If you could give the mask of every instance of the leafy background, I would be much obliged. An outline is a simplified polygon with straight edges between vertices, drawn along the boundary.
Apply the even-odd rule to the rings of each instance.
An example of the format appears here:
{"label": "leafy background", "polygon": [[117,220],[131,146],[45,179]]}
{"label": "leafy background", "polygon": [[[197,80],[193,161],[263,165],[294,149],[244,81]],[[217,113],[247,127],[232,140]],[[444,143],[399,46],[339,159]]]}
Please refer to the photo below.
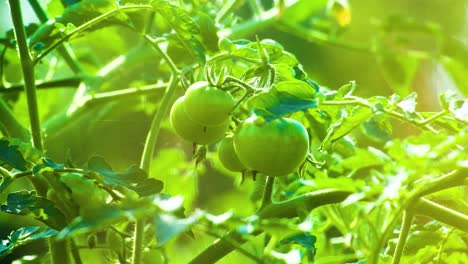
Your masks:
{"label": "leafy background", "polygon": [[[41,161],[28,153],[33,151],[25,145],[20,151],[27,161],[35,164],[37,169],[59,169],[61,164],[89,168],[87,172],[112,177],[114,170],[119,175],[129,172],[132,165],[138,164],[153,112],[159,108],[163,91],[156,89],[116,100],[93,100],[88,95],[162,83],[171,76],[168,67],[141,36],[149,20],[154,21],[149,31],[165,40],[168,54],[180,68],[205,60],[220,51],[230,51],[240,56],[256,58],[254,38],[273,39],[271,50],[280,47],[277,63],[289,64],[299,61],[310,79],[319,84],[320,92],[311,92],[318,104],[310,105],[286,100],[268,110],[282,114],[301,109],[291,115],[305,124],[312,136],[311,149],[315,159],[326,164],[320,167],[308,165],[303,177],[294,174],[276,181],[274,199],[279,200],[322,189],[337,188],[355,193],[341,204],[325,206],[310,212],[303,210],[300,219],[268,223],[241,218],[253,215],[259,204],[260,180],[240,183],[240,174],[226,171],[217,161],[216,146],[209,146],[206,160],[196,166],[192,159],[192,145],[176,137],[168,121],[164,121],[148,177],[164,182],[164,193],[183,198],[183,202],[171,201],[185,210],[186,222],[178,223],[173,209],[154,221],[168,225],[173,234],[158,234],[169,242],[161,249],[154,238],[147,238],[152,249],[144,254],[147,260],[168,256],[172,263],[184,263],[211,244],[214,238],[235,227],[250,238],[242,249],[262,259],[265,235],[250,236],[249,226],[266,231],[269,236],[278,237],[286,230],[301,231],[304,225],[308,226],[309,236],[293,239],[304,261],[313,258],[302,252],[314,252],[317,263],[342,263],[377,257],[380,262],[390,262],[402,213],[409,200],[427,184],[452,170],[466,168],[466,155],[463,150],[466,145],[467,104],[463,99],[468,93],[466,71],[468,66],[466,1],[325,1],[170,1],[187,13],[164,9],[167,3],[163,1],[153,6],[163,14],[153,17],[147,9],[118,14],[71,37],[66,43],[79,65],[70,64],[58,48],[36,65],[36,79],[41,82],[64,80],[54,89],[38,89],[39,111],[45,135],[45,154],[51,161]],[[36,56],[84,23],[114,8],[114,1],[52,1],[39,1],[48,17],[57,19],[55,24],[42,24],[27,1],[22,1],[30,44]],[[428,263],[468,263],[466,233],[425,217],[416,217],[402,261]],[[11,42],[13,35],[5,0],[0,5],[2,52],[2,75],[1,100],[9,106],[22,125],[30,126],[24,93],[7,91],[22,83],[20,62]],[[119,245],[104,246],[117,234],[103,231],[104,225],[89,224],[86,218],[70,223],[61,234],[75,235],[83,257],[103,263],[119,254]],[[38,221],[3,213],[0,217],[0,237],[32,242],[17,249],[4,261],[45,251],[44,237],[55,235],[52,231],[36,229]],[[108,207],[103,215],[91,216],[103,223],[113,223],[118,230],[131,231],[131,225],[121,215],[141,216],[146,203]],[[466,187],[456,187],[426,197],[466,214],[468,210]],[[273,249],[273,259],[294,260],[296,250],[291,245]],[[223,259],[221,263],[255,262],[255,258],[237,250]],[[28,181],[20,179],[8,186],[9,193],[31,188]],[[244,73],[245,67],[232,61],[225,61],[233,75]],[[105,184],[133,189],[139,182],[123,183],[104,180]],[[277,87],[275,92],[297,95],[304,90]],[[268,98],[257,96],[249,104],[269,106]],[[428,126],[424,120],[441,111],[444,116]],[[227,220],[217,223],[213,215],[223,215]],[[7,192],[1,192],[0,201],[8,201]],[[209,225],[214,225],[215,235],[206,231]],[[18,197],[27,199],[29,194],[19,192]],[[134,1],[128,0],[119,4],[140,4]],[[96,156],[104,157],[105,161],[96,163]],[[185,231],[191,226],[194,238]],[[177,89],[177,96],[183,95],[183,89]],[[11,150],[5,142],[3,151]],[[246,38],[249,42],[233,41]],[[89,243],[98,245],[90,250]],[[14,210],[8,206],[3,211]]]}

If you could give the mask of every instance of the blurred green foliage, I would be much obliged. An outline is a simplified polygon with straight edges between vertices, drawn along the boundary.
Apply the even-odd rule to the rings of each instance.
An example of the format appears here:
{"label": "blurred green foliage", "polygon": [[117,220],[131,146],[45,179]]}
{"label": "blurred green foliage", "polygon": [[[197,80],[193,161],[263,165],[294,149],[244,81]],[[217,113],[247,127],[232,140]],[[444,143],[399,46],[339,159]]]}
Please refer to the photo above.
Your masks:
{"label": "blurred green foliage", "polygon": [[[28,170],[52,178],[57,171],[71,169],[87,182],[109,192],[112,201],[121,201],[109,189],[123,193],[130,200],[110,205],[101,200],[90,210],[65,208],[35,194],[25,176],[12,180],[2,173],[0,199],[3,211],[33,217],[57,229],[59,238],[74,237],[83,259],[92,259],[95,264],[130,256],[128,248],[133,219],[144,217],[153,218],[145,239],[147,246],[143,255],[144,263],[186,263],[218,238],[233,230],[249,243],[234,246],[239,249],[222,259],[220,263],[258,262],[273,263],[341,263],[365,261],[390,264],[397,240],[401,213],[442,177],[456,170],[466,171],[468,157],[465,150],[467,143],[468,47],[467,0],[440,1],[284,0],[242,1],[200,0],[158,1],[140,0],[22,1],[23,12],[35,67],[35,80],[46,85],[38,90],[39,114],[44,134],[45,152],[39,154],[16,133],[14,127],[29,127],[26,95],[21,91],[23,82],[6,0],[0,3],[0,99],[7,107],[0,108],[0,165],[14,175]],[[298,173],[276,179],[273,200],[282,201],[310,193],[334,188],[352,193],[343,203],[325,206],[313,210],[302,204],[296,208],[298,217],[271,220],[252,217],[260,205],[264,178],[259,175],[256,182],[247,180],[241,184],[241,174],[225,170],[218,160],[215,145],[207,147],[206,159],[196,166],[193,160],[194,146],[176,137],[166,117],[160,131],[151,168],[147,173],[137,167],[154,111],[158,111],[171,71],[166,62],[143,36],[150,34],[185,75],[177,89],[177,97],[183,94],[186,82],[203,79],[203,64],[221,53],[230,54],[232,58],[215,62],[212,66],[227,65],[229,74],[261,88],[236,115],[244,119],[250,110],[275,117],[288,115],[302,122],[312,136],[310,148],[313,161]],[[467,263],[467,232],[425,217],[415,217],[401,263]],[[43,238],[56,235],[36,221],[1,213],[0,218],[0,239],[8,238],[0,247],[0,254],[13,251],[4,261],[43,253]],[[456,187],[426,196],[467,216],[468,212],[465,175],[465,181],[456,178]],[[61,199],[79,202],[77,196],[64,178],[54,181]],[[269,72],[259,61],[263,58],[255,40],[257,35],[276,75],[272,85],[264,84]],[[51,22],[36,20],[30,2],[39,2]],[[125,12],[115,7],[150,5]],[[89,26],[82,26],[104,14],[109,17]],[[65,50],[53,49],[46,57],[42,55],[62,42]],[[62,52],[68,52],[71,60],[65,58]],[[234,91],[236,99],[242,96]]]}

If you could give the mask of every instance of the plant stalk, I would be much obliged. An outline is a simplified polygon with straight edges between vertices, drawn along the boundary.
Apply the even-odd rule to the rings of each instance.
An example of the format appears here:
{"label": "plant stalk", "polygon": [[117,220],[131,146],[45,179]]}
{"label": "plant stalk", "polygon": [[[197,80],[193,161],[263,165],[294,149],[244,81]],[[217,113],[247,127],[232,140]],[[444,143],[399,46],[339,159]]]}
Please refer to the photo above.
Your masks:
{"label": "plant stalk", "polygon": [[440,222],[454,227],[458,229],[468,233],[468,215],[462,213],[451,209],[436,203],[424,198],[420,198],[414,207],[415,213],[416,214],[424,215]]}
{"label": "plant stalk", "polygon": [[259,211],[261,210],[272,203],[272,196],[273,188],[275,177],[269,176],[266,177],[266,182],[262,198],[262,202]]}
{"label": "plant stalk", "polygon": [[29,49],[25,30],[23,22],[20,2],[16,0],[9,0],[10,7],[15,36],[16,38],[22,69],[24,81],[24,87],[27,99],[28,108],[32,135],[33,146],[41,151],[43,149],[39,117],[34,75],[34,66]]}
{"label": "plant stalk", "polygon": [[[162,99],[160,107],[154,116],[148,133],[146,139],[142,155],[140,166],[145,172],[149,173],[150,168],[153,155],[162,122],[168,111],[173,100],[179,79],[179,71],[168,55],[162,51],[158,45],[152,39],[147,36],[144,37],[152,44],[154,48],[166,61],[171,69],[172,75],[165,93]],[[135,228],[133,249],[132,264],[141,264],[141,254],[143,250],[143,240],[145,219],[139,219],[136,221]]]}
{"label": "plant stalk", "polygon": [[24,141],[29,141],[31,137],[29,132],[16,118],[8,105],[0,97],[0,116],[2,117],[0,120],[0,130],[5,136],[12,137],[16,137]]}
{"label": "plant stalk", "polygon": [[[34,64],[30,55],[25,29],[22,16],[20,1],[14,0],[9,0],[11,15],[21,63],[24,81],[24,87],[27,100],[30,122],[33,146],[40,151],[43,151],[43,147],[38,108],[36,92],[34,70]],[[49,248],[51,255],[53,264],[66,264],[71,263],[68,248],[68,244],[67,240],[57,241],[53,238],[49,238]],[[39,195],[45,197],[47,190],[45,187],[44,183],[35,177],[30,177],[31,180]]]}
{"label": "plant stalk", "polygon": [[392,261],[392,264],[396,264],[400,263],[400,261],[403,251],[409,232],[414,216],[414,214],[412,210],[405,210],[403,214],[402,226],[399,234],[397,246],[394,253]]}

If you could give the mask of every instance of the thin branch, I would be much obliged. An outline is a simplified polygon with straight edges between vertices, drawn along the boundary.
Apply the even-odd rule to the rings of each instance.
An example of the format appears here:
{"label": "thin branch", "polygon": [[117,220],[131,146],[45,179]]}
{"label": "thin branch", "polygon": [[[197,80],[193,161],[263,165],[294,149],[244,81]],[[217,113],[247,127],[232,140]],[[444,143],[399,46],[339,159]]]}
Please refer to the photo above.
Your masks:
{"label": "thin branch", "polygon": [[[64,45],[65,46],[61,46],[57,47],[57,50],[59,54],[63,57],[65,61],[72,71],[76,74],[80,74],[82,71],[81,67],[78,63],[77,61],[72,54],[72,53],[68,47]],[[29,0],[29,3],[39,19],[41,23],[46,24],[49,19],[46,12],[45,12],[40,3],[36,0]]]}
{"label": "thin branch", "polygon": [[89,106],[122,99],[127,99],[131,97],[139,96],[153,93],[157,91],[164,91],[169,84],[154,84],[140,87],[135,87],[113,91],[94,94],[90,94],[86,95],[81,98],[70,107],[68,113],[72,114],[76,112]]}
{"label": "thin branch", "polygon": [[239,252],[252,260],[256,263],[264,263],[261,259],[241,247],[242,243],[237,242],[239,241],[232,240],[225,236],[221,236],[212,231],[207,228],[198,228],[200,231],[206,233],[206,234],[211,236],[220,240],[222,240],[229,244],[233,247]]}
{"label": "thin branch", "polygon": [[119,6],[114,9],[103,14],[77,27],[71,31],[66,35],[50,46],[46,49],[39,55],[35,58],[34,63],[35,64],[37,63],[46,56],[52,51],[62,44],[67,41],[73,36],[83,31],[92,27],[99,23],[104,21],[108,18],[118,14],[121,12],[132,12],[140,10],[153,10],[153,7],[150,5],[130,5],[128,6]]}
{"label": "thin branch", "polygon": [[[420,120],[413,120],[409,119],[404,115],[398,112],[386,109],[382,109],[382,111],[392,117],[405,122],[409,123],[422,130],[428,130],[437,133],[437,131],[432,128],[429,124],[434,121],[438,118],[442,117],[447,114],[445,111],[441,111],[426,119]],[[343,100],[337,101],[325,101],[321,102],[321,105],[335,106],[352,105],[357,105],[365,107],[372,109],[372,105],[368,103],[361,99],[354,97]]]}
{"label": "thin branch", "polygon": [[417,202],[414,207],[415,213],[416,214],[424,215],[440,222],[454,227],[465,232],[468,232],[468,215],[462,213],[443,206],[424,198],[420,198]]}
{"label": "thin branch", "polygon": [[[43,89],[64,88],[75,88],[82,82],[82,78],[76,77],[71,77],[73,78],[59,79],[61,80],[44,81],[42,82],[40,81],[36,83],[36,89]],[[0,93],[11,93],[20,92],[24,91],[24,84],[19,84],[21,85],[15,85],[8,87],[4,87],[0,86]]]}
{"label": "thin branch", "polygon": [[413,219],[414,215],[412,211],[413,210],[405,210],[403,214],[402,226],[399,234],[397,246],[394,253],[392,261],[392,264],[396,264],[400,263],[400,261],[403,251],[409,232]]}
{"label": "thin branch", "polygon": [[270,205],[266,206],[258,212],[259,217],[264,218],[279,218],[283,217],[288,218],[293,218],[298,216],[298,212],[297,209],[305,207],[309,211],[326,204],[332,204],[341,202],[345,200],[352,192],[342,190],[334,189],[323,189],[325,190],[316,191],[300,195],[296,197],[289,200],[278,202],[271,203]]}
{"label": "thin branch", "polygon": [[172,60],[168,55],[168,54],[163,51],[159,46],[158,43],[158,39],[153,38],[148,35],[143,36],[162,57],[168,64],[172,74],[178,76],[180,73],[180,71]]}
{"label": "thin branch", "polygon": [[[428,183],[424,184],[418,192],[414,195],[413,199],[422,197],[423,196],[440,191],[450,188],[458,186],[464,185],[467,178],[468,173],[468,169],[464,168],[464,169],[455,170],[435,179]],[[418,185],[418,182],[414,183]]]}

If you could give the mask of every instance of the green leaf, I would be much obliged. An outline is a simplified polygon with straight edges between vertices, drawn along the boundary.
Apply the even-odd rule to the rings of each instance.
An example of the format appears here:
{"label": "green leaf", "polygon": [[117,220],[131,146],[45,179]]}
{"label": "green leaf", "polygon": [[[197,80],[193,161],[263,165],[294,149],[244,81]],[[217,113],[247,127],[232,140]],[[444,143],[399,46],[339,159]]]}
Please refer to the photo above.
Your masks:
{"label": "green leaf", "polygon": [[326,150],[336,141],[349,133],[355,128],[360,125],[367,120],[372,117],[372,111],[366,107],[359,106],[355,106],[350,110],[343,110],[341,118],[329,127],[327,135],[323,141],[320,147],[321,150]]}
{"label": "green leaf", "polygon": [[340,161],[339,166],[351,170],[357,170],[369,167],[377,166],[382,165],[391,160],[388,156],[378,155],[380,153],[375,153],[376,149],[369,148],[369,150],[361,149],[356,149],[355,155]]}
{"label": "green leaf", "polygon": [[76,218],[57,235],[57,239],[63,239],[72,236],[100,229],[107,226],[119,223],[119,222],[132,220],[150,216],[157,210],[153,205],[151,199],[143,199],[145,200],[133,201],[125,201],[124,203],[116,205],[114,204],[102,205],[101,207],[86,211],[86,212]]}
{"label": "green leaf", "polygon": [[36,196],[36,192],[23,190],[18,192],[10,193],[7,198],[7,202],[1,205],[0,210],[11,214],[24,215],[30,215],[36,219],[42,222],[50,227],[58,230],[66,226],[66,220],[64,214],[60,210],[56,208],[53,202],[43,197]]}
{"label": "green leaf", "polygon": [[11,232],[9,236],[5,239],[0,240],[0,260],[7,255],[14,249],[19,246],[23,245],[29,242],[40,239],[54,236],[59,232],[55,230],[48,228],[42,232],[38,232],[41,228],[37,226],[30,226],[28,227],[22,227],[18,229]]}
{"label": "green leaf", "polygon": [[0,185],[0,195],[14,180],[14,178],[9,175],[1,175],[1,172],[0,174],[0,180],[1,178]]}
{"label": "green leaf", "polygon": [[328,1],[326,0],[308,1],[310,0],[299,0],[291,6],[285,10],[283,19],[287,20],[288,22],[301,24],[300,23],[305,21],[305,20],[309,19],[315,15],[317,15],[326,8]]}
{"label": "green leaf", "polygon": [[124,173],[114,172],[110,165],[106,163],[102,157],[93,157],[88,160],[85,170],[91,172],[95,172],[103,176],[104,184],[111,186],[122,186],[128,189],[135,191],[140,197],[158,193],[163,189],[163,183],[156,179],[152,178],[148,178],[146,172],[142,170],[142,169],[135,165],[129,167]]}
{"label": "green leaf", "polygon": [[290,80],[288,81],[284,81],[280,82],[275,85],[274,90],[278,93],[280,97],[286,97],[290,98],[290,97],[309,100],[313,99],[316,93],[315,89],[312,87],[306,82],[298,80]]}
{"label": "green leaf", "polygon": [[199,214],[194,214],[187,218],[179,218],[173,215],[169,214],[161,213],[157,213],[154,217],[155,231],[155,235],[157,240],[158,246],[161,246],[168,242],[171,239],[185,232],[190,230],[190,227],[194,224],[200,219],[201,215]]}
{"label": "green leaf", "polygon": [[300,234],[293,235],[280,241],[280,244],[287,243],[295,243],[300,245],[305,248],[309,251],[315,251],[315,244],[317,239],[316,236],[312,235],[308,233],[298,233]]}
{"label": "green leaf", "polygon": [[43,156],[41,163],[35,165],[32,170],[34,176],[42,173],[46,171],[50,171],[51,172],[55,170],[56,169],[63,169],[66,167],[62,164],[58,164],[51,160],[51,159],[44,157]]}
{"label": "green leaf", "polygon": [[278,104],[276,104],[268,108],[267,110],[275,115],[275,117],[279,117],[299,111],[301,111],[305,110],[309,108],[315,108],[317,105],[316,101],[308,100],[292,98],[280,98]]}
{"label": "green leaf", "polygon": [[363,123],[362,129],[363,133],[371,139],[376,141],[377,142],[386,142],[392,139],[392,129],[390,121],[385,118],[381,119],[373,117]]}
{"label": "green leaf", "polygon": [[7,165],[12,167],[18,170],[23,171],[27,170],[27,166],[26,168],[27,163],[25,159],[23,158],[22,153],[18,150],[18,146],[10,145],[9,141],[5,139],[0,139],[0,166],[4,166]]}
{"label": "green leaf", "polygon": [[203,65],[206,61],[205,52],[204,47],[201,40],[202,40],[200,29],[198,26],[185,10],[180,7],[171,4],[167,1],[163,0],[156,0],[151,3],[155,11],[159,13],[168,23],[171,27],[178,35],[182,39],[185,46],[188,51]]}
{"label": "green leaf", "polygon": [[416,107],[417,103],[416,98],[417,100],[417,94],[414,92],[407,96],[401,101],[396,105],[404,112],[407,117],[411,118],[413,117],[415,112],[416,112]]}
{"label": "green leaf", "polygon": [[346,96],[350,96],[354,92],[356,88],[356,84],[355,81],[351,81],[351,82],[340,87],[338,90],[335,98],[337,99],[340,98],[340,99]]}
{"label": "green leaf", "polygon": [[208,49],[213,51],[217,51],[218,49],[218,43],[219,41],[217,33],[218,29],[214,20],[207,14],[203,12],[199,11],[197,14],[196,20],[195,20],[199,27],[201,32],[200,31],[203,42]]}
{"label": "green leaf", "polygon": [[298,80],[293,80],[291,81],[283,81],[276,84],[270,91],[257,94],[249,98],[247,104],[250,109],[255,110],[258,114],[262,115],[268,119],[273,119],[287,115],[295,112],[317,107],[317,104],[314,97],[316,90],[306,82]]}
{"label": "green leaf", "polygon": [[450,101],[448,109],[453,115],[455,118],[463,122],[468,123],[468,100],[455,100],[455,99]]}
{"label": "green leaf", "polygon": [[293,67],[290,66],[286,64],[280,63],[282,64],[271,64],[270,66],[274,69],[275,77],[274,84],[281,83],[279,82],[287,81],[296,80],[296,73]]}

